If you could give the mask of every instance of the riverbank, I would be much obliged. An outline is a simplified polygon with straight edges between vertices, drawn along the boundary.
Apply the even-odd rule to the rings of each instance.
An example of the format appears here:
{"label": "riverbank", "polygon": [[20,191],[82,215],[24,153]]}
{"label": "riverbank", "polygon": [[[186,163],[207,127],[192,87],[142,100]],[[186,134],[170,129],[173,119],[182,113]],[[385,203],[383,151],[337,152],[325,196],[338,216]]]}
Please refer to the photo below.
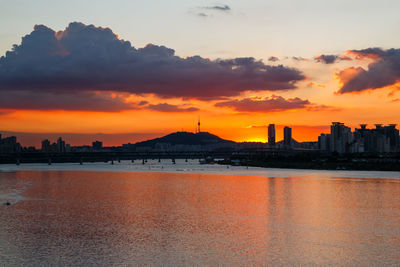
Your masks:
{"label": "riverbank", "polygon": [[294,169],[326,170],[345,170],[368,171],[393,171],[400,172],[400,162],[396,159],[378,159],[380,158],[364,159],[338,158],[332,158],[328,159],[324,158],[319,159],[295,158],[262,158],[260,159],[248,159],[224,160],[218,161],[218,164],[227,165],[235,165],[256,167],[269,168]]}

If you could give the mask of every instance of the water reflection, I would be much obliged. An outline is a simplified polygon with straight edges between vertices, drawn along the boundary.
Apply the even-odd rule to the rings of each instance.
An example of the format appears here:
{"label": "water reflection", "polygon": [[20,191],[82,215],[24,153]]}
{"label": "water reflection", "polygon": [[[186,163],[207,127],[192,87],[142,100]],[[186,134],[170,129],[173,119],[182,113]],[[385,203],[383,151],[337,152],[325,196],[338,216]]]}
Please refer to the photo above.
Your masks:
{"label": "water reflection", "polygon": [[0,206],[0,247],[0,265],[93,265],[284,265],[392,265],[400,261],[400,181],[393,179],[322,179],[310,178],[294,179],[251,176],[142,172],[131,173],[109,172],[47,171],[0,172],[0,198],[5,198],[4,191],[29,185],[21,193],[24,199],[8,207]]}

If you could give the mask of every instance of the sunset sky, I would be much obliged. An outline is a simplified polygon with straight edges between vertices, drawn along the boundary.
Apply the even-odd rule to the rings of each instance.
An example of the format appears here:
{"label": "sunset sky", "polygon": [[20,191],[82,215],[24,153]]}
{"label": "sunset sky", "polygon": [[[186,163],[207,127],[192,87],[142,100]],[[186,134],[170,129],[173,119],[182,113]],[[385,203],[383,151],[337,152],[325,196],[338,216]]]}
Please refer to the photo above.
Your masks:
{"label": "sunset sky", "polygon": [[73,145],[89,144],[93,139],[101,139],[107,145],[118,145],[160,136],[175,131],[194,131],[200,115],[203,130],[234,141],[267,141],[267,124],[277,124],[277,140],[282,139],[284,125],[293,127],[293,137],[299,141],[314,141],[321,132],[328,132],[331,121],[340,121],[353,128],[359,124],[400,123],[400,1],[390,0],[331,0],[267,0],[195,1],[191,0],[149,1],[60,1],[0,0],[0,133],[7,135],[16,134],[23,145],[38,145],[41,139],[62,136]]}

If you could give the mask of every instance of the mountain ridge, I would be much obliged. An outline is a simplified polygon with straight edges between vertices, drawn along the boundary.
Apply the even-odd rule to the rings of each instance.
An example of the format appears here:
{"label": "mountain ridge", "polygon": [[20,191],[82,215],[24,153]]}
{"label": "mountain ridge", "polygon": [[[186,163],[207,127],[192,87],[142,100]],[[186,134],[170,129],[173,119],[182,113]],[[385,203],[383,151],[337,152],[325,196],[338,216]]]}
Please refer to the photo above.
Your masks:
{"label": "mountain ridge", "polygon": [[168,143],[172,145],[200,145],[221,144],[235,144],[236,142],[230,140],[226,140],[219,137],[213,134],[206,132],[193,133],[191,132],[175,132],[170,134],[169,134],[162,137],[135,143],[135,146],[140,147],[154,147],[158,143]]}

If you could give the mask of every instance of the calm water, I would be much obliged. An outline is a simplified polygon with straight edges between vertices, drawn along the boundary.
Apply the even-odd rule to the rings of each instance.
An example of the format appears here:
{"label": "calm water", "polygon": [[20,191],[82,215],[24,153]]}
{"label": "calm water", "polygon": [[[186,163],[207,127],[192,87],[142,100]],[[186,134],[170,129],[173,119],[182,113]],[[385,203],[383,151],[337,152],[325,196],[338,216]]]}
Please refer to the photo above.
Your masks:
{"label": "calm water", "polygon": [[0,205],[0,265],[12,266],[63,265],[75,266],[106,265],[140,266],[147,265],[196,265],[276,265],[316,266],[325,265],[366,266],[387,266],[400,265],[400,179],[379,177],[395,177],[396,173],[374,173],[375,179],[367,172],[354,172],[354,179],[349,171],[344,178],[338,177],[338,172],[326,172],[308,171],[284,170],[249,170],[249,176],[244,169],[226,170],[220,167],[217,173],[213,167],[201,166],[202,170],[177,169],[173,171],[128,171],[122,166],[113,166],[113,171],[86,165],[73,167],[36,165],[29,167],[0,167],[0,202],[11,201],[11,206]]}

